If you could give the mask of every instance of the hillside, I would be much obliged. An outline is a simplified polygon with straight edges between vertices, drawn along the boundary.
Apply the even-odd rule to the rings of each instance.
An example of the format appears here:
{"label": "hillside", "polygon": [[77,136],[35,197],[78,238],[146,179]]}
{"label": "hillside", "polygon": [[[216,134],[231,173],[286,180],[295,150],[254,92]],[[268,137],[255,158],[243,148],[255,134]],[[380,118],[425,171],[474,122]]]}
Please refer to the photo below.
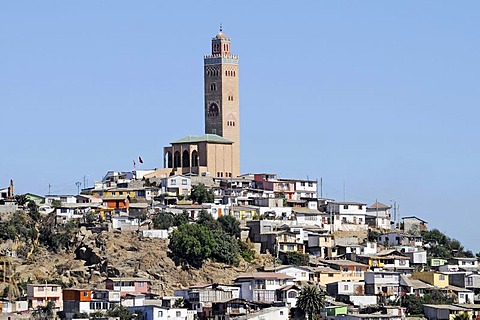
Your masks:
{"label": "hillside", "polygon": [[[17,285],[28,282],[60,281],[68,287],[94,287],[103,288],[103,282],[108,276],[121,277],[128,277],[135,276],[144,277],[152,280],[152,292],[164,295],[172,295],[174,290],[194,285],[212,283],[231,283],[240,273],[254,270],[264,264],[270,265],[269,256],[257,257],[256,261],[261,264],[252,264],[241,261],[238,267],[234,267],[208,261],[199,269],[188,267],[176,266],[173,260],[168,257],[167,241],[158,239],[141,239],[135,232],[103,231],[96,235],[82,227],[75,237],[73,249],[63,250],[59,253],[52,253],[42,246],[37,247],[34,255],[29,259],[12,258],[15,275],[14,280]],[[3,284],[3,288],[8,284]]]}

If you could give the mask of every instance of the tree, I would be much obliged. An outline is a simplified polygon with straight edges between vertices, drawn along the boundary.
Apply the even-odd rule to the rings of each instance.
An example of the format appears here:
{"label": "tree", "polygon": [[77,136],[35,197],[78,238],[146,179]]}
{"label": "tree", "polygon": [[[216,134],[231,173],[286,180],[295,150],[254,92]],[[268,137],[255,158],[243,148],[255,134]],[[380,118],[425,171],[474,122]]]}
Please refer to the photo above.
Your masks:
{"label": "tree", "polygon": [[219,216],[218,221],[222,229],[228,234],[236,238],[240,238],[241,232],[240,223],[235,217],[228,215],[224,215],[220,217]]}
{"label": "tree", "polygon": [[324,293],[318,287],[314,286],[305,286],[301,291],[297,299],[297,307],[306,315],[308,320],[312,320],[319,315],[324,306]]}
{"label": "tree", "polygon": [[406,308],[406,310],[407,314],[412,315],[418,315],[423,314],[423,308],[424,300],[422,297],[414,295],[404,295],[401,300],[401,306]]}
{"label": "tree", "polygon": [[125,307],[121,305],[118,305],[113,308],[114,309],[110,309],[107,311],[107,315],[110,317],[118,317],[119,319],[120,320],[130,320],[134,319],[134,318],[133,314],[129,312],[129,310]]}
{"label": "tree", "polygon": [[195,202],[199,204],[206,203],[213,203],[214,201],[214,195],[211,189],[208,189],[204,184],[200,184],[198,185],[197,185],[192,188],[190,198]]}
{"label": "tree", "polygon": [[153,222],[154,228],[157,229],[168,229],[174,225],[174,216],[172,213],[168,212],[161,212],[156,215],[156,216]]}
{"label": "tree", "polygon": [[228,264],[237,266],[239,262],[239,255],[240,249],[236,240],[232,237],[228,235],[223,232],[213,232],[214,240],[215,238],[215,243],[214,247],[212,251],[212,257],[214,260]]}
{"label": "tree", "polygon": [[219,222],[213,218],[211,214],[209,214],[206,210],[202,209],[199,213],[196,222],[200,225],[204,226],[208,229],[213,230],[221,230],[222,228]]}
{"label": "tree", "polygon": [[179,226],[186,223],[189,223],[189,215],[187,211],[183,209],[182,213],[174,215],[173,221],[173,225],[178,227]]}
{"label": "tree", "polygon": [[15,195],[14,198],[18,206],[23,206],[29,202],[29,201],[28,197],[24,194],[20,195]]}
{"label": "tree", "polygon": [[171,233],[169,237],[170,241],[169,244],[169,248],[174,256],[183,260],[195,267],[200,267],[206,259],[210,258],[215,245],[215,240],[212,231],[203,226],[195,224],[183,224]]}
{"label": "tree", "polygon": [[309,264],[309,256],[308,254],[304,254],[297,252],[287,252],[285,257],[286,261],[285,260],[286,264],[290,265],[301,266],[305,266]]}

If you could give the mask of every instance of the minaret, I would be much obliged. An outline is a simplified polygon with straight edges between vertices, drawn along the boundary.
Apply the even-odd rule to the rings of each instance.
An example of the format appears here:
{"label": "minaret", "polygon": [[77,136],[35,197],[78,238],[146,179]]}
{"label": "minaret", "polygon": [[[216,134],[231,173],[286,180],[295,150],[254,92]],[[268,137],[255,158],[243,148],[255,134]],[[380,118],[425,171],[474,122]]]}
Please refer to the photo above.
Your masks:
{"label": "minaret", "polygon": [[239,101],[239,81],[238,56],[230,54],[230,39],[223,32],[222,27],[220,27],[220,32],[212,39],[211,48],[211,55],[204,56],[204,66],[205,118],[205,133],[219,135],[234,142],[233,147],[232,174],[237,177],[240,173],[240,124]]}

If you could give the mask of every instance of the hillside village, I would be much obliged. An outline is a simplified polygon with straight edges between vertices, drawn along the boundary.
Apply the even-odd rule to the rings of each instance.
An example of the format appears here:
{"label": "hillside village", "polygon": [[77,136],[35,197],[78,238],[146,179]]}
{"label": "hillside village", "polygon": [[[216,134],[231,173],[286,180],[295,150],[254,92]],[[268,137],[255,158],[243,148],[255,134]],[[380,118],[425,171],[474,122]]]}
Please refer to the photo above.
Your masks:
{"label": "hillside village", "polygon": [[302,319],[359,320],[398,320],[406,318],[436,320],[465,320],[480,317],[480,277],[478,259],[458,242],[435,230],[429,230],[428,221],[410,214],[400,216],[397,204],[387,200],[364,203],[323,198],[322,185],[317,180],[284,178],[272,173],[241,174],[240,152],[239,57],[231,53],[231,40],[221,31],[211,39],[211,52],[204,56],[204,134],[187,136],[173,141],[163,149],[163,167],[150,170],[136,168],[136,160],[132,171],[110,171],[92,185],[77,183],[77,194],[16,194],[13,180],[0,190],[0,292],[0,319],[82,319],[205,320],[249,319],[264,320]]}
{"label": "hillside village", "polygon": [[[301,318],[303,313],[296,302],[306,287],[315,286],[322,294],[321,317],[331,319],[399,319],[414,315],[433,319],[452,319],[459,314],[477,317],[480,307],[480,278],[478,260],[455,240],[450,241],[447,252],[440,250],[445,247],[445,236],[436,230],[429,231],[427,221],[415,216],[400,217],[391,206],[377,201],[372,204],[325,199],[318,196],[318,181],[280,178],[273,174],[246,174],[235,178],[177,175],[161,178],[155,177],[155,170],[135,170],[130,172],[109,172],[91,188],[85,188],[77,195],[15,195],[13,181],[5,188],[0,190],[0,210],[2,214],[2,268],[0,276],[5,288],[1,308],[2,315],[11,318],[48,317],[48,311],[64,319],[113,316],[125,318],[120,311],[150,319],[276,319]],[[241,258],[230,266],[207,259],[199,266],[192,266],[186,261],[176,261],[168,243],[181,225],[160,229],[166,214],[175,217],[184,217],[186,225],[195,225],[209,219],[220,221],[227,217],[238,223],[239,232],[231,234],[253,251],[251,256]],[[29,246],[37,246],[32,255],[49,256],[48,247],[31,242],[22,247],[17,236],[9,237],[4,225],[20,212],[38,212],[40,221],[54,221],[54,236],[67,225],[73,225],[74,240],[68,238],[60,247],[49,247],[65,253],[64,259],[79,262],[69,265],[63,261],[63,277],[48,278],[48,273],[40,273],[42,265],[34,265],[27,281],[14,271],[40,258],[29,257]],[[116,268],[122,261],[114,261],[114,256],[127,260],[122,252],[151,251],[155,261],[142,260],[143,267]],[[227,266],[210,274],[208,283],[204,278],[168,283],[166,274],[178,273],[183,279],[204,269],[210,263]],[[173,266],[157,273],[147,271],[168,264]],[[106,265],[104,256],[113,249],[110,265]],[[120,236],[126,237],[126,243],[120,244]],[[11,288],[16,285],[18,289],[16,295]],[[66,242],[76,244],[69,248]]]}

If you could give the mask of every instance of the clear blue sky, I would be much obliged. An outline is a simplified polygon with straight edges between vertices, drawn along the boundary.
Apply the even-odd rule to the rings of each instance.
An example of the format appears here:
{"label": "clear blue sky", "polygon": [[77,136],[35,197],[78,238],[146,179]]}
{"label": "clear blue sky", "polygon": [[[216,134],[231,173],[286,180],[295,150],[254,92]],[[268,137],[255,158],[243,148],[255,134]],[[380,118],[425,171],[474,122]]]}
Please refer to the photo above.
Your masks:
{"label": "clear blue sky", "polygon": [[276,172],[282,177],[324,179],[324,196],[342,200],[346,200],[372,203],[376,199],[387,204],[397,201],[402,216],[415,215],[430,221],[430,225],[458,239],[474,252],[480,251],[478,240],[480,217],[476,203],[479,198],[480,133],[478,127],[480,92],[480,3],[476,1],[306,1],[302,4],[284,1],[22,1],[0,2],[0,125],[2,138],[0,162],[0,186],[6,186],[10,178],[14,178],[17,193],[31,192],[46,194],[51,183],[51,193],[76,193],[75,181],[100,180],[107,170],[132,170],[132,160],[141,155],[145,162],[143,168],[162,167],[162,148],[171,141],[186,135],[203,133],[203,55],[209,53],[211,40],[222,21],[225,33],[232,39],[232,51],[240,56],[242,172]]}

